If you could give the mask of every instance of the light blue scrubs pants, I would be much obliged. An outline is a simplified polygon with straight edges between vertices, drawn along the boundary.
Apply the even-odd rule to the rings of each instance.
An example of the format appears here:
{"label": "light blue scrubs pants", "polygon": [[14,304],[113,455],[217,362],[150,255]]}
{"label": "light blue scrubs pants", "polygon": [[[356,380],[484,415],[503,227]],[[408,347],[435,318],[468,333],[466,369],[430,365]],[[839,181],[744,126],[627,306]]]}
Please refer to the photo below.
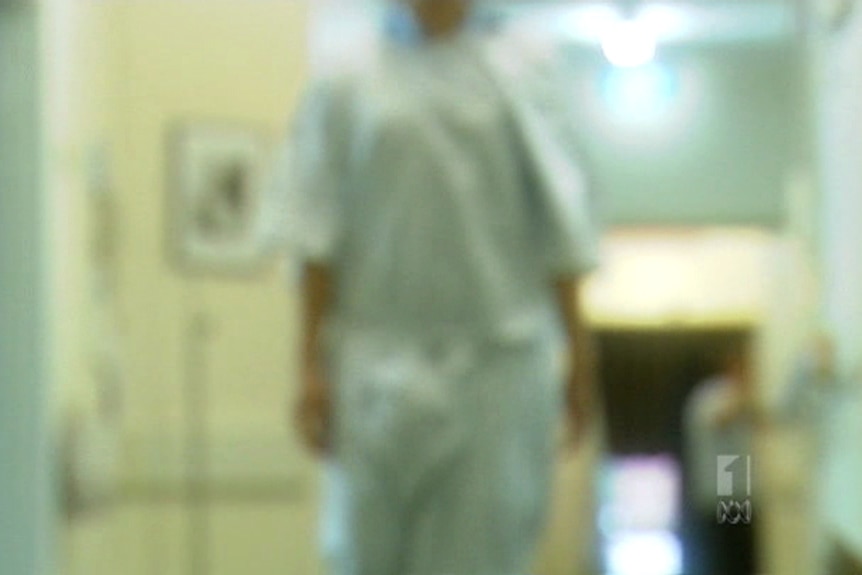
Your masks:
{"label": "light blue scrubs pants", "polygon": [[505,343],[487,341],[482,343],[446,338],[426,341],[356,336],[339,345],[336,364],[336,455],[328,475],[327,503],[324,515],[324,549],[333,575],[527,575],[545,519],[552,475],[555,424],[560,411],[560,382],[552,337]]}

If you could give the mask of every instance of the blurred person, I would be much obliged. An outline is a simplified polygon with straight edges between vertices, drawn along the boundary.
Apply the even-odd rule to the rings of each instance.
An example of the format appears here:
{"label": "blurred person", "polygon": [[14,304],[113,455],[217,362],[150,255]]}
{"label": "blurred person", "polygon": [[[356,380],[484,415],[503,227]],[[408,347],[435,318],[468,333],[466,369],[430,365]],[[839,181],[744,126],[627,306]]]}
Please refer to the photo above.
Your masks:
{"label": "blurred person", "polygon": [[[724,351],[720,371],[697,385],[691,393],[685,409],[686,460],[690,506],[688,510],[690,527],[687,560],[689,572],[699,575],[753,575],[758,573],[758,562],[756,509],[748,508],[751,514],[742,520],[725,518],[721,502],[751,503],[752,487],[750,483],[754,436],[764,418],[757,401],[753,375],[746,352],[740,344]],[[739,467],[748,467],[745,482],[731,469],[719,470],[719,458],[737,458],[732,465]],[[733,473],[732,497],[722,493],[718,479],[720,471]],[[741,510],[733,509],[734,515]]]}
{"label": "blurred person", "polygon": [[[592,350],[580,308],[580,280],[596,263],[596,241],[580,170],[574,160],[564,94],[555,88],[553,52],[476,30],[472,3],[467,0],[418,0],[390,5],[387,39],[364,61],[328,73],[312,83],[275,173],[284,216],[273,226],[302,258],[305,321],[301,393],[294,418],[307,447],[328,460],[323,551],[335,575],[526,575],[542,528],[549,494],[558,414],[565,406],[575,435],[581,434],[591,410]],[[562,355],[570,357],[568,372],[563,369]]]}

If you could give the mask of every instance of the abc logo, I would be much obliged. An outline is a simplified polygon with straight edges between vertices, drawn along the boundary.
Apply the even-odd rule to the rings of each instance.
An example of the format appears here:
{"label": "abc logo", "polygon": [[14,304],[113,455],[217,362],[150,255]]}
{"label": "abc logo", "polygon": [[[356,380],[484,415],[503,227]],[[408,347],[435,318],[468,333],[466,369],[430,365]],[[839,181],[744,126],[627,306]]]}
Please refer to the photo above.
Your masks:
{"label": "abc logo", "polygon": [[719,524],[737,525],[742,524],[746,525],[751,523],[752,519],[752,505],[750,500],[737,501],[735,500],[723,500],[718,502],[717,511],[717,519]]}

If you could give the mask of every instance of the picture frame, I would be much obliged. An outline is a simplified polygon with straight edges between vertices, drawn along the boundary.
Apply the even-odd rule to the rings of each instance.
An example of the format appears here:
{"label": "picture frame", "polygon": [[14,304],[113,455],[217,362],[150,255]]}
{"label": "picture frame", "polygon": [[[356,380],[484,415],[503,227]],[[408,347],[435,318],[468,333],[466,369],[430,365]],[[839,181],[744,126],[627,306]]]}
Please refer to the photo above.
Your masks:
{"label": "picture frame", "polygon": [[203,120],[178,122],[168,134],[167,237],[169,259],[182,273],[245,276],[262,272],[269,262],[266,250],[256,232],[265,203],[265,174],[271,141],[264,130],[246,125],[221,121]]}

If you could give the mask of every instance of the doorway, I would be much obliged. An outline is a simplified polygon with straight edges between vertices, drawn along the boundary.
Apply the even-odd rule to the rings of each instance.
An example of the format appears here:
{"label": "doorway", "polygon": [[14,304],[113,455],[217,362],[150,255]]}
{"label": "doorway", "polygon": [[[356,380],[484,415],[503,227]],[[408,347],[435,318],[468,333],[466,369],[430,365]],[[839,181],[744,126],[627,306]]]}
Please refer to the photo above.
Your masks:
{"label": "doorway", "polygon": [[626,456],[668,454],[681,460],[684,446],[683,419],[685,403],[691,390],[705,378],[719,371],[722,350],[741,346],[747,347],[751,332],[746,326],[719,329],[613,330],[601,330],[597,336],[600,353],[599,372],[605,406],[608,443],[607,448],[612,456]]}
{"label": "doorway", "polygon": [[741,350],[749,356],[750,329],[741,327],[728,329],[678,330],[604,330],[597,333],[600,352],[599,373],[605,407],[606,455],[601,467],[600,511],[604,572],[616,575],[681,575],[692,541],[688,536],[689,482],[686,476],[685,414],[689,395],[699,383],[720,371],[726,350]]}

